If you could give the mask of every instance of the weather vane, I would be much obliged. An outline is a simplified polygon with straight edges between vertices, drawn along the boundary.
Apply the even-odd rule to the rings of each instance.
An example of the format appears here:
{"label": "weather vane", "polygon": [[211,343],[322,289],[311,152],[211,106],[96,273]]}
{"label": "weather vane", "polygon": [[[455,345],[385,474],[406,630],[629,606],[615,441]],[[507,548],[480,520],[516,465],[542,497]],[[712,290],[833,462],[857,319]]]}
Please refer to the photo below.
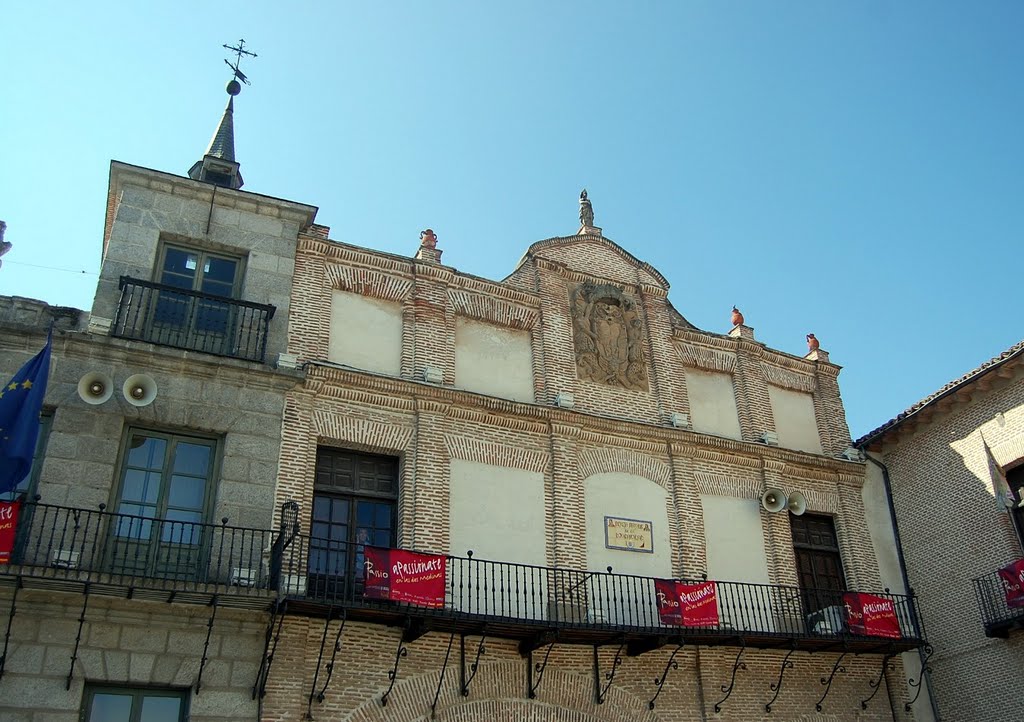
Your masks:
{"label": "weather vane", "polygon": [[247,56],[255,58],[258,57],[256,53],[245,50],[245,39],[240,39],[237,46],[223,45],[224,48],[229,50],[236,54],[236,61],[233,63],[227,59],[223,60],[233,71],[235,77],[247,85],[252,85],[247,78],[239,69],[239,65],[242,57]]}

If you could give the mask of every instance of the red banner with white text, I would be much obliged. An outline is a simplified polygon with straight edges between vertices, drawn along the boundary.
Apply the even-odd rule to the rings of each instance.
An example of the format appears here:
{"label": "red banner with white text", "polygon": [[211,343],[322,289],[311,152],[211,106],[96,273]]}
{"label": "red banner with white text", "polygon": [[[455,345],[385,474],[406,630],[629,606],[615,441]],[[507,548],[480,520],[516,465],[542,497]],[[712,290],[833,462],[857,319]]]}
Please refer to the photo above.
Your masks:
{"label": "red banner with white text", "polygon": [[371,599],[386,599],[398,602],[404,602],[420,606],[439,608],[444,606],[447,564],[446,556],[424,554],[397,549],[390,549],[366,546],[364,550],[365,585],[364,597]]}
{"label": "red banner with white text", "polygon": [[714,581],[691,584],[687,584],[670,580],[654,579],[659,617],[663,624],[677,626],[689,626],[712,627],[719,625],[719,617],[717,605],[717,589]]}
{"label": "red banner with white text", "polygon": [[10,558],[14,547],[17,524],[20,512],[20,501],[13,502],[0,502],[0,564],[10,563]]}
{"label": "red banner with white text", "polygon": [[843,599],[847,613],[847,623],[851,634],[899,639],[902,636],[898,619],[896,615],[893,599],[864,593],[848,592],[843,595]]}
{"label": "red banner with white text", "polygon": [[998,570],[998,574],[1002,581],[1005,593],[1007,606],[1011,608],[1019,608],[1024,607],[1024,559],[1016,561],[1005,567]]}

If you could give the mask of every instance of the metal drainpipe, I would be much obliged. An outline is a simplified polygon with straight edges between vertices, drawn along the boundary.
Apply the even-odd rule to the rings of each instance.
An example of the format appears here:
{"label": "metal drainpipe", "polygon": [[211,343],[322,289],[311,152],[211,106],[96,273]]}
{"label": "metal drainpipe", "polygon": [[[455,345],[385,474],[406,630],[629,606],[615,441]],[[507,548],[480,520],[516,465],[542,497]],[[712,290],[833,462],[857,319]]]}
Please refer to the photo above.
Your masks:
{"label": "metal drainpipe", "polygon": [[[887,466],[868,454],[866,450],[861,449],[866,459],[882,470],[884,488],[893,532],[899,567],[903,583],[908,596],[908,601],[913,612],[916,606],[912,588],[909,581],[893,498],[890,478]],[[924,652],[919,646],[917,650],[921,663],[921,675],[926,686],[930,705],[936,722],[940,722],[941,718],[932,687],[930,674],[926,669]]]}

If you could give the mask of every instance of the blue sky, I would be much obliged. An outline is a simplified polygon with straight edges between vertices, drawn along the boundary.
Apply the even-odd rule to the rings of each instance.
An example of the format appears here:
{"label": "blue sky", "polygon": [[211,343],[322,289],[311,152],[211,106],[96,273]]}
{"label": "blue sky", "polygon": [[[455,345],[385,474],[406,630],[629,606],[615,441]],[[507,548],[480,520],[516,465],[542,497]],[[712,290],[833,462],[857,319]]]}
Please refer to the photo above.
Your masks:
{"label": "blue sky", "polygon": [[242,65],[254,82],[236,101],[236,146],[248,190],[317,205],[333,239],[411,255],[425,226],[436,230],[446,263],[468,273],[500,280],[533,241],[577,231],[578,191],[587,186],[603,233],[668,277],[673,305],[697,327],[725,333],[732,304],[740,306],[760,342],[802,356],[807,332],[814,332],[843,370],[840,381],[853,437],[864,434],[928,393],[1020,340],[1023,296],[1016,288],[1024,214],[1024,83],[1024,4],[1016,2],[488,2],[288,3],[8,3],[1,11],[0,213],[14,246],[0,268],[0,293],[89,308],[98,267],[110,159],[184,175],[205,149],[226,99],[223,45],[243,37],[260,56]]}

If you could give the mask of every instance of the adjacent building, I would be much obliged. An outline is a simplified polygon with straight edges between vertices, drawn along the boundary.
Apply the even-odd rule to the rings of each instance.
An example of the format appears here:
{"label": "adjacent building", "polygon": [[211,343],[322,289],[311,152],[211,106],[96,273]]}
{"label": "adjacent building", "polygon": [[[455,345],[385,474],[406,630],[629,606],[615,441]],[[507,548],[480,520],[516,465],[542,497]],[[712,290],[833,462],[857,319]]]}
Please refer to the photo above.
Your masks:
{"label": "adjacent building", "polygon": [[[207,154],[183,177],[113,162],[99,284],[90,314],[15,297],[1,299],[0,369],[10,374],[55,331],[53,363],[36,468],[15,495],[23,505],[9,565],[0,566],[0,610],[7,611],[0,711],[17,719],[487,720],[930,719],[915,655],[926,641],[915,600],[887,580],[894,539],[879,520],[867,467],[850,443],[837,381],[840,370],[819,347],[802,357],[768,348],[738,316],[727,334],[698,329],[673,307],[666,277],[602,234],[584,193],[577,233],[535,242],[501,282],[479,278],[446,266],[434,231],[424,230],[410,257],[334,242],[311,206],[243,191],[231,137],[236,86]],[[441,584],[417,602],[397,597],[395,577],[427,571]]]}
{"label": "adjacent building", "polygon": [[[1024,715],[1024,706],[1016,684],[1024,673],[1024,608],[1014,595],[1014,575],[1001,576],[998,571],[1024,557],[1021,546],[1024,511],[1019,505],[1024,473],[1024,341],[945,386],[856,442],[880,463],[869,470],[869,485],[879,491],[889,486],[905,562],[905,577],[926,603],[928,636],[934,651],[929,660],[936,704],[946,719],[1017,719]],[[890,555],[887,566],[892,577],[898,574],[898,560]]]}

